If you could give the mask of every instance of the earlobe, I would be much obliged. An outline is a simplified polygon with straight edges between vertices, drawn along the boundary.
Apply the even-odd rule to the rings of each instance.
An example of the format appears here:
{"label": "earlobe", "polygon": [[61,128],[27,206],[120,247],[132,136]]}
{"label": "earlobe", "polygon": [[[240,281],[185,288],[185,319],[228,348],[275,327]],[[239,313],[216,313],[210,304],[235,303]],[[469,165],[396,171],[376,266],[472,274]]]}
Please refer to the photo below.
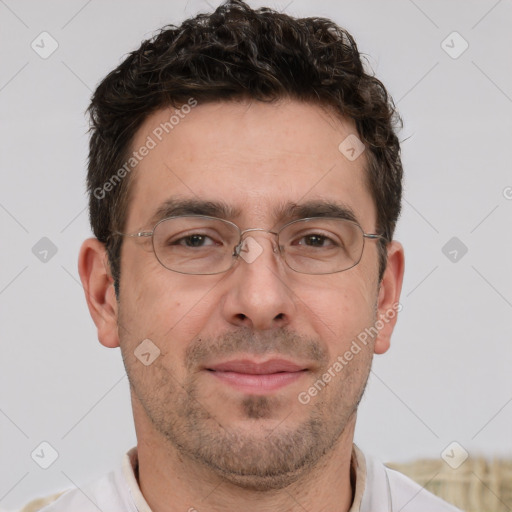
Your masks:
{"label": "earlobe", "polygon": [[109,270],[107,253],[104,244],[95,238],[89,238],[83,242],[79,254],[78,269],[90,314],[97,328],[99,341],[105,346],[110,348],[119,347],[119,340],[117,326],[117,304],[112,277]]}
{"label": "earlobe", "polygon": [[377,309],[377,320],[378,334],[375,341],[374,350],[375,354],[380,354],[384,353],[389,349],[390,345],[391,336],[397,320],[398,313],[401,309],[400,300],[405,264],[403,247],[398,241],[392,241],[388,246],[388,251],[387,266],[380,284],[379,291]]}

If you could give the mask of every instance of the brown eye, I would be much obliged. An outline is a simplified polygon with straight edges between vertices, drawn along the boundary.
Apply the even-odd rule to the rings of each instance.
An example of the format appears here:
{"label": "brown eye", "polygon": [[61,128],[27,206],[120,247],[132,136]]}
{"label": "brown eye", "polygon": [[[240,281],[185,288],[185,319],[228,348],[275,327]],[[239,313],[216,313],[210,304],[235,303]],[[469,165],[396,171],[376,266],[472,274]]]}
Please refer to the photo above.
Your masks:
{"label": "brown eye", "polygon": [[[304,245],[312,247],[321,247],[330,246],[334,244],[332,240],[326,236],[317,234],[305,235],[299,242],[299,245]],[[300,241],[304,240],[304,242]]]}
{"label": "brown eye", "polygon": [[[201,247],[209,245],[216,245],[211,238],[207,236],[199,234],[194,234],[179,239],[173,242],[171,245],[183,245],[187,247]],[[207,243],[209,241],[212,243]]]}

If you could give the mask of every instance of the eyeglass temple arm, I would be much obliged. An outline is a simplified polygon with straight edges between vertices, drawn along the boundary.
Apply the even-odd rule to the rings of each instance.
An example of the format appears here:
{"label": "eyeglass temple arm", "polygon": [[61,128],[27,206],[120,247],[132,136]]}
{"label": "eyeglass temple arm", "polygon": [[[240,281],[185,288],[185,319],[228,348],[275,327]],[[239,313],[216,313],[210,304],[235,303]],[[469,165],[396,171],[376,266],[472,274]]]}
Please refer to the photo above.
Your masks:
{"label": "eyeglass temple arm", "polygon": [[371,234],[363,233],[363,235],[365,238],[374,239],[382,239],[386,241],[388,241],[387,237],[383,235],[376,234],[370,233]]}
{"label": "eyeglass temple arm", "polygon": [[148,232],[146,231],[130,234],[126,233],[122,233],[118,231],[113,231],[112,234],[128,237],[149,237],[153,235],[153,233],[152,231]]}

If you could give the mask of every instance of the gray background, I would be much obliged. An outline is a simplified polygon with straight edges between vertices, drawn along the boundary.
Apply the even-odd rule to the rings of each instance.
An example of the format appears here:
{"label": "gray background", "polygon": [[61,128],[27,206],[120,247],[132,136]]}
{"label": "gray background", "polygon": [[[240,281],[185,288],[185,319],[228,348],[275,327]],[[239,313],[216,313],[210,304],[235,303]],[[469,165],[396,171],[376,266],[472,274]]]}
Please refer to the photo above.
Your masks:
{"label": "gray background", "polygon": [[[512,456],[512,320],[512,179],[511,170],[512,78],[511,74],[512,4],[511,0],[449,1],[275,1],[250,3],[254,6],[269,5],[295,15],[319,15],[331,17],[351,32],[396,101],[404,119],[403,158],[406,171],[404,209],[396,237],[405,245],[406,269],[400,318],[389,353],[376,357],[367,392],[361,404],[356,439],[362,448],[385,461],[407,461],[420,456],[437,457],[454,440],[472,455]],[[99,345],[78,276],[77,257],[81,241],[90,235],[84,188],[87,142],[85,111],[93,88],[125,55],[161,26],[210,9],[206,1],[28,1],[0,0],[0,54],[1,163],[0,216],[2,239],[0,255],[0,508],[13,509],[38,495],[84,483],[110,470],[135,441],[127,381],[119,352]],[[44,471],[30,455],[45,440],[60,454],[57,460]],[[30,46],[46,30],[60,45],[48,59],[41,58]],[[58,252],[41,262],[32,249],[43,236],[51,240]],[[458,54],[465,43],[451,32],[457,31],[470,47],[456,59],[447,53]],[[453,237],[456,245],[442,248]],[[462,255],[461,243],[469,250]]]}

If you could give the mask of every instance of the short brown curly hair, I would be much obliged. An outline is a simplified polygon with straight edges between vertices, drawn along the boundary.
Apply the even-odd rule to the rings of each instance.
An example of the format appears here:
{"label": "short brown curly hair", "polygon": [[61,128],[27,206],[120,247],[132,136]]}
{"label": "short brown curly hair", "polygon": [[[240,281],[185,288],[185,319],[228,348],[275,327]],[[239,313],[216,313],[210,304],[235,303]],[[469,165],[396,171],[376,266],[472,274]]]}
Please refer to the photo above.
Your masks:
{"label": "short brown curly hair", "polygon": [[[129,200],[131,177],[123,179],[107,193],[103,187],[130,157],[131,145],[137,131],[146,118],[158,109],[184,104],[192,97],[200,103],[248,98],[261,101],[274,101],[285,97],[330,107],[341,116],[352,119],[367,150],[366,182],[376,204],[377,218],[376,229],[391,241],[401,208],[402,170],[399,142],[396,133],[401,121],[383,84],[365,70],[355,42],[351,35],[332,21],[324,18],[297,18],[266,8],[254,10],[241,0],[232,0],[224,3],[212,13],[198,15],[183,22],[180,26],[170,25],[163,27],[156,36],[143,42],[139,49],[129,54],[123,62],[103,79],[94,93],[88,111],[91,121],[91,133],[87,180],[90,220],[94,234],[106,247],[117,296],[119,299],[120,259],[122,237],[110,236],[115,231],[123,231]],[[379,280],[386,267],[386,241],[379,244]]]}

